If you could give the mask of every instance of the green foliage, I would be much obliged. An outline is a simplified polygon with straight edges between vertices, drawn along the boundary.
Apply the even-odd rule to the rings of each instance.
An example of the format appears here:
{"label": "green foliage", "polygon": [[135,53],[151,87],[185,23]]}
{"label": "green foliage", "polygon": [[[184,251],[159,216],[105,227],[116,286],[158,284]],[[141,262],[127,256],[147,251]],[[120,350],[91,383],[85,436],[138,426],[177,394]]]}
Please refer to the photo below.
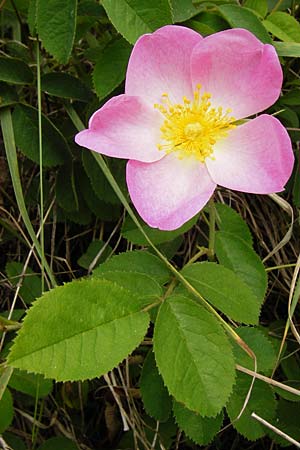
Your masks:
{"label": "green foliage", "polygon": [[13,401],[12,396],[9,390],[7,388],[4,392],[2,397],[0,401],[0,433],[2,434],[10,425],[13,419],[14,412],[13,409]]}
{"label": "green foliage", "polygon": [[41,445],[38,449],[39,450],[78,450],[78,448],[75,442],[71,441],[71,440],[64,437],[55,437],[49,439]]}
{"label": "green foliage", "polygon": [[269,15],[265,21],[264,20],[264,25],[268,30],[271,33],[276,37],[285,42],[293,42],[300,43],[300,25],[298,21],[292,16],[288,14],[283,12],[278,11]]}
{"label": "green foliage", "polygon": [[98,276],[107,272],[116,271],[123,271],[141,273],[149,276],[155,280],[160,284],[164,284],[170,279],[170,274],[163,262],[159,258],[152,254],[145,251],[134,251],[132,252],[126,252],[115,256],[100,266],[94,271],[94,275]]}
{"label": "green foliage", "polygon": [[267,276],[263,265],[257,254],[241,239],[233,234],[221,231],[216,233],[216,246],[215,248],[217,257],[220,263],[231,270],[245,282],[256,296],[260,305],[263,301],[267,286]]}
{"label": "green foliage", "polygon": [[[18,104],[15,109],[12,116],[16,145],[24,154],[34,162],[39,163],[38,127],[38,111],[34,108],[30,106]],[[64,137],[49,119],[44,114],[42,118],[43,142],[43,165],[49,167],[63,164],[64,160],[69,156],[69,150]]]}
{"label": "green foliage", "polygon": [[[250,324],[256,324],[258,320],[261,304],[246,283],[235,274],[234,272],[227,268],[215,263],[203,262],[205,263],[197,263],[187,266],[182,270],[182,274],[200,294],[206,298],[211,304],[234,320]],[[177,291],[184,292],[181,286]]]}
{"label": "green foliage", "polygon": [[115,88],[119,86],[124,79],[129,57],[132,49],[125,39],[119,39],[107,45],[96,61],[93,73],[93,81],[96,92],[100,100],[104,98],[112,92]]}
{"label": "green foliage", "polygon": [[249,228],[246,223],[237,212],[228,206],[220,203],[215,204],[217,219],[217,223],[219,230],[224,232],[233,234],[234,236],[239,238],[243,240],[250,246],[252,246],[252,237]]}
{"label": "green foliage", "polygon": [[219,7],[219,9],[222,15],[228,22],[232,28],[244,28],[250,31],[257,36],[258,39],[265,43],[272,43],[271,39],[266,29],[261,22],[254,12],[249,9],[240,6],[234,5],[223,5]]}
{"label": "green foliage", "polygon": [[140,380],[140,388],[144,407],[148,414],[156,420],[164,423],[169,417],[171,412],[172,404],[171,397],[170,397],[156,366],[155,359],[153,352],[150,350],[144,362]]}
{"label": "green foliage", "polygon": [[41,86],[42,90],[50,95],[58,97],[63,98],[78,100],[84,102],[89,102],[92,98],[92,94],[90,90],[83,84],[81,80],[67,73],[57,72],[51,72],[43,76],[41,80]]}
{"label": "green foliage", "polygon": [[9,381],[9,387],[28,395],[34,398],[39,398],[46,397],[52,390],[53,386],[53,382],[39,375],[37,375],[16,369],[15,368]]}
{"label": "green foliage", "polygon": [[195,412],[191,411],[175,401],[173,405],[173,410],[177,424],[183,430],[186,435],[196,443],[200,445],[206,445],[210,443],[216,434],[220,430],[223,420],[223,414],[221,413],[214,417],[203,417]]}
{"label": "green foliage", "polygon": [[[179,228],[175,230],[171,231],[163,231],[150,227],[144,223],[142,223],[142,228],[143,230],[155,245],[170,241],[181,235],[186,232],[195,225],[198,219],[199,215],[198,214],[195,216]],[[135,244],[147,246],[148,242],[145,237],[140,230],[128,215],[123,224],[121,232],[123,236],[130,242]]]}
{"label": "green foliage", "polygon": [[[275,365],[277,356],[274,348],[271,342],[266,335],[263,330],[255,327],[240,327],[236,329],[237,333],[255,354],[257,359],[257,371],[270,375]],[[244,350],[236,344],[233,348],[235,357],[237,364],[245,367],[251,370],[254,370],[254,362]]]}
{"label": "green foliage", "polygon": [[149,322],[148,314],[141,311],[142,301],[138,296],[109,281],[94,279],[77,281],[58,287],[43,295],[27,313],[24,323],[10,351],[8,361],[11,366],[31,372],[41,373],[49,378],[53,378],[58,381],[79,380],[96,377],[112,369],[134,350],[146,333]]}
{"label": "green foliage", "polygon": [[33,74],[31,70],[27,64],[23,61],[16,58],[0,57],[0,80],[3,81],[14,84],[31,84],[33,81]]}
{"label": "green foliage", "polygon": [[37,30],[43,45],[48,52],[56,58],[59,62],[63,64],[67,63],[70,57],[73,45],[75,35],[77,4],[77,0],[65,0],[63,3],[59,0],[47,0],[47,2],[40,0],[36,0],[37,14]]}
{"label": "green foliage", "polygon": [[240,373],[239,372],[234,390],[226,406],[227,412],[234,427],[245,437],[250,440],[255,440],[264,436],[266,431],[263,425],[251,417],[252,412],[254,412],[261,417],[269,422],[273,423],[276,415],[276,402],[275,397],[269,385],[259,380],[255,380],[251,395],[246,407],[242,415],[239,420],[236,420],[243,407],[252,379],[249,375]]}
{"label": "green foliage", "polygon": [[41,280],[40,276],[36,275],[32,269],[27,268],[25,272],[22,277],[23,268],[23,264],[18,262],[8,262],[6,265],[6,273],[9,279],[13,286],[16,286],[21,280],[21,287],[19,291],[19,295],[25,303],[30,304],[32,301],[41,296],[42,292],[41,284]]}
{"label": "green foliage", "polygon": [[97,265],[105,261],[110,254],[112,250],[110,246],[105,244],[106,243],[101,240],[95,240],[90,243],[85,253],[78,259],[77,263],[82,267],[86,269],[89,269],[90,265],[99,254],[99,258],[97,260]]}
{"label": "green foliage", "polygon": [[247,8],[252,10],[256,13],[261,17],[265,17],[268,11],[268,4],[267,0],[247,0],[244,2],[244,6]]}
{"label": "green foliage", "polygon": [[155,356],[158,368],[170,393],[178,401],[182,403],[188,408],[204,416],[212,417],[217,415],[225,404],[231,392],[235,377],[234,362],[231,347],[223,329],[217,320],[201,306],[184,296],[171,296],[161,305],[156,322],[154,336],[154,346]]}
{"label": "green foliage", "polygon": [[102,3],[110,20],[119,33],[121,33],[129,43],[134,44],[141,35],[151,32],[164,25],[171,24],[172,22],[171,8],[168,0],[153,0],[150,2],[147,0],[119,0],[116,2],[113,0],[102,0]]}

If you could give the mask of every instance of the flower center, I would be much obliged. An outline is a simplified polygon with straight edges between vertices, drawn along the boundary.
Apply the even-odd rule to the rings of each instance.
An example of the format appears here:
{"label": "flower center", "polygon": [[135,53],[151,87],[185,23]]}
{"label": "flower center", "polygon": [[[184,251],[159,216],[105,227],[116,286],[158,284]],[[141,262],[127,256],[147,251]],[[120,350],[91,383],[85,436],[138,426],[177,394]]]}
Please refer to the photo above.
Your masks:
{"label": "flower center", "polygon": [[232,111],[228,109],[223,113],[223,107],[213,108],[210,102],[211,95],[205,92],[200,96],[201,86],[198,84],[192,101],[183,96],[183,104],[172,104],[169,98],[168,94],[164,93],[160,104],[156,104],[153,106],[162,113],[165,119],[160,129],[163,143],[157,145],[158,149],[163,151],[167,154],[175,152],[180,160],[189,156],[196,157],[199,161],[204,162],[207,157],[213,158],[212,154],[214,145],[218,140],[227,136],[229,130],[235,128],[234,122],[235,118],[228,115]]}

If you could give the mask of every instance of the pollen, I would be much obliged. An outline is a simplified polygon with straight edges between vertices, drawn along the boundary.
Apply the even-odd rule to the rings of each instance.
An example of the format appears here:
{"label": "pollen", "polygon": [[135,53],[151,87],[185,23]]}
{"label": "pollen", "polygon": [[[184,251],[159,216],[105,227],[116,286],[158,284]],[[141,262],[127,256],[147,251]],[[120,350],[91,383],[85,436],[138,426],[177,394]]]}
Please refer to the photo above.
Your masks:
{"label": "pollen", "polygon": [[179,159],[193,156],[201,162],[204,162],[207,157],[213,158],[213,149],[216,142],[221,139],[226,137],[231,129],[235,128],[235,118],[230,116],[231,109],[226,109],[224,112],[222,107],[212,107],[211,102],[211,94],[205,92],[200,96],[201,85],[197,84],[192,101],[184,96],[181,104],[172,104],[167,93],[162,93],[162,99],[160,104],[155,104],[154,108],[158,109],[165,118],[160,129],[161,133],[161,142],[157,146],[159,150],[164,151],[167,155],[174,152]]}

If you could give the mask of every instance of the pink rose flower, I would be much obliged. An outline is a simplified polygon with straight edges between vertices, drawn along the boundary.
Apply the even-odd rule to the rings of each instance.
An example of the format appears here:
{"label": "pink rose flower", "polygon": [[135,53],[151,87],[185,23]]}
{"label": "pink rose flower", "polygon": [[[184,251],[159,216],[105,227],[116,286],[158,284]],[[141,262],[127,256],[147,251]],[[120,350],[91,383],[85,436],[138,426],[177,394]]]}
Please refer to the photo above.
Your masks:
{"label": "pink rose flower", "polygon": [[274,46],[262,44],[249,30],[233,29],[220,32],[204,38],[192,30],[184,27],[171,25],[140,37],[134,47],[129,61],[126,78],[125,94],[114,97],[91,116],[88,129],[78,133],[75,139],[78,144],[108,156],[128,159],[126,174],[128,188],[132,202],[140,215],[147,224],[162,230],[170,230],[178,228],[203,208],[218,185],[243,192],[265,194],[282,191],[292,172],[294,158],[290,139],[286,130],[275,117],[264,114],[250,120],[240,120],[265,110],[279,98],[282,82],[282,71]]}

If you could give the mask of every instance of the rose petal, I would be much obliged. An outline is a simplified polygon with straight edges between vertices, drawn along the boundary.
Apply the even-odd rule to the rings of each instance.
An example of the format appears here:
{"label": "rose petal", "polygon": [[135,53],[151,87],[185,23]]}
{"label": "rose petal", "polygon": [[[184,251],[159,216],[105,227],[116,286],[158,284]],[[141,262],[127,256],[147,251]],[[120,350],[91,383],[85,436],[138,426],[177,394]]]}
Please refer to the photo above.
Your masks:
{"label": "rose petal", "polygon": [[263,194],[278,192],[282,191],[291,174],[294,161],[294,157],[290,139],[287,132],[278,119],[268,115],[262,115],[230,131],[228,136],[215,144],[213,156],[214,160],[207,158],[205,162],[208,170],[213,180],[220,185],[232,189],[244,192]]}
{"label": "rose petal", "polygon": [[144,97],[152,105],[161,101],[161,97],[163,93],[168,93],[171,101],[181,103],[184,95],[188,97],[192,95],[192,91],[190,69],[190,59],[193,48],[199,43],[202,38],[199,34],[190,29],[184,27],[171,25],[163,27],[152,34],[147,34],[142,36],[135,45],[130,58],[127,71],[125,92],[130,95],[136,95]]}
{"label": "rose petal", "polygon": [[89,128],[77,134],[75,138],[76,143],[80,145],[105,155],[119,158],[134,159],[141,161],[148,162],[156,161],[162,158],[163,154],[157,149],[157,145],[160,141],[161,114],[144,103],[142,99],[138,97],[133,97],[126,95],[120,95],[111,99],[100,109],[93,114],[89,122]]}
{"label": "rose petal", "polygon": [[178,228],[200,211],[210,198],[216,186],[209,176],[205,165],[200,163],[192,158],[180,160],[171,154],[156,162],[148,164],[135,161],[129,161],[127,165],[127,182],[128,188],[132,201],[138,212],[145,222],[152,227],[156,227],[162,230],[172,230]]}
{"label": "rose petal", "polygon": [[231,29],[211,35],[202,40],[193,51],[191,64],[193,85],[200,83],[204,91],[211,93],[213,106],[222,106],[225,110],[228,108],[232,109],[232,114],[236,119],[243,118],[262,111],[273,104],[279,98],[282,82],[282,72],[279,60],[274,47],[268,44],[264,45],[249,31],[242,29]]}

